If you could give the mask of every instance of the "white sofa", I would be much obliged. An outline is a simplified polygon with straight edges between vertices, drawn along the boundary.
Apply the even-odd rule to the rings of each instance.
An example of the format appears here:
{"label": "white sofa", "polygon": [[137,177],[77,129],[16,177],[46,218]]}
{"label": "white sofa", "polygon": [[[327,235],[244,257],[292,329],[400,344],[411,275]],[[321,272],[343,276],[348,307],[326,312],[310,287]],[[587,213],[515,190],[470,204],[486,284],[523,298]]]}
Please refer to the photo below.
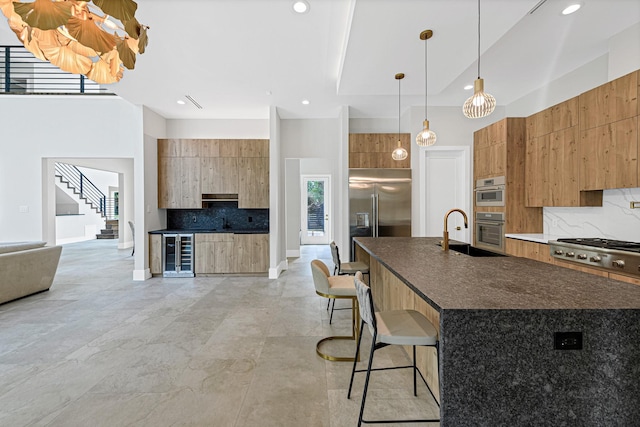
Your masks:
{"label": "white sofa", "polygon": [[57,268],[62,248],[61,246],[45,246],[45,242],[13,242],[9,243],[0,243],[0,304],[49,289],[53,281]]}

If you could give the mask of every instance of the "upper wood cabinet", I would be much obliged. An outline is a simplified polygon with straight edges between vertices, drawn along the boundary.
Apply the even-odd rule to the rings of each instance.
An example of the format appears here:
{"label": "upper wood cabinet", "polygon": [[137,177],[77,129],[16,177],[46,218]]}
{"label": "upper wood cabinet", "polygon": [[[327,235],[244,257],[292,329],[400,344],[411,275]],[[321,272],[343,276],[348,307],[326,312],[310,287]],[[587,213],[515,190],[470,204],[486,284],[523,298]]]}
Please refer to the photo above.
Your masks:
{"label": "upper wood cabinet", "polygon": [[202,194],[238,194],[239,208],[269,208],[269,140],[258,139],[244,140],[218,139],[159,139],[158,144],[158,208],[202,208]]}
{"label": "upper wood cabinet", "polygon": [[479,130],[474,133],[474,180],[489,178],[499,176],[506,176],[507,160],[507,120],[502,120]]}
{"label": "upper wood cabinet", "polygon": [[391,156],[394,149],[397,148],[398,134],[363,133],[365,134],[349,134],[349,168],[411,168],[411,135],[407,133],[400,134],[401,146],[405,148],[409,154],[407,159],[399,161],[393,160]]}
{"label": "upper wood cabinet", "polygon": [[633,117],[638,116],[638,71],[636,71],[602,85],[582,94],[579,96],[580,112],[580,127],[581,131],[597,127]]}
{"label": "upper wood cabinet", "polygon": [[252,158],[238,158],[238,165],[239,176],[238,185],[238,207],[242,209],[247,208],[269,208],[269,158],[254,157]]}
{"label": "upper wood cabinet", "polygon": [[580,186],[582,190],[596,190],[620,188],[633,188],[638,187],[638,117],[634,117],[582,131],[580,143],[581,162],[580,167]]}
{"label": "upper wood cabinet", "polygon": [[195,157],[159,157],[158,172],[158,208],[201,208],[200,167],[200,159]]}
{"label": "upper wood cabinet", "polygon": [[580,95],[580,190],[600,190],[618,188],[634,188],[639,186],[638,151],[640,147],[638,125],[638,117],[639,113],[638,98],[640,90],[640,70],[626,75]]}

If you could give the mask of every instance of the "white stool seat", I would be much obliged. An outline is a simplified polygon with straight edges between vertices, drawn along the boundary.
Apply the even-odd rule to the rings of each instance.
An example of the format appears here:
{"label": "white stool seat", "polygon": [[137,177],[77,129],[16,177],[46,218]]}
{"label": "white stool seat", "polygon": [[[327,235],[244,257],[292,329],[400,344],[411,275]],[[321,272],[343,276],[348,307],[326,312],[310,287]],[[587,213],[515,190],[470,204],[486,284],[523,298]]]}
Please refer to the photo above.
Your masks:
{"label": "white stool seat", "polygon": [[356,292],[354,284],[354,280],[353,276],[328,276],[329,288],[329,295],[342,296],[356,296]]}
{"label": "white stool seat", "polygon": [[437,332],[433,325],[419,312],[412,310],[390,310],[392,311],[376,312],[377,336],[379,342],[395,345],[430,346],[435,346],[437,339]]}

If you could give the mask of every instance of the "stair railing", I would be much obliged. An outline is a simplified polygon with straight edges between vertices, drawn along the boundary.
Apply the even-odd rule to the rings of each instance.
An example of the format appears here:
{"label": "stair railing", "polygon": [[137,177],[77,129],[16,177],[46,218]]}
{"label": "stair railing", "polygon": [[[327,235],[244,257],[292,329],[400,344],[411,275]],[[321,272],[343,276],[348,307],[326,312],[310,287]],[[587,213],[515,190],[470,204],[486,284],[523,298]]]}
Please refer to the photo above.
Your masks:
{"label": "stair railing", "polygon": [[74,188],[77,194],[79,194],[80,198],[85,200],[103,217],[107,217],[107,199],[104,193],[97,188],[76,166],[68,164],[55,162],[55,174],[60,177],[63,182],[67,183],[70,187]]}
{"label": "stair railing", "polygon": [[15,94],[81,94],[104,95],[114,95],[113,93],[83,75],[66,72],[51,64],[37,58],[23,46],[15,45],[0,45],[0,93]]}

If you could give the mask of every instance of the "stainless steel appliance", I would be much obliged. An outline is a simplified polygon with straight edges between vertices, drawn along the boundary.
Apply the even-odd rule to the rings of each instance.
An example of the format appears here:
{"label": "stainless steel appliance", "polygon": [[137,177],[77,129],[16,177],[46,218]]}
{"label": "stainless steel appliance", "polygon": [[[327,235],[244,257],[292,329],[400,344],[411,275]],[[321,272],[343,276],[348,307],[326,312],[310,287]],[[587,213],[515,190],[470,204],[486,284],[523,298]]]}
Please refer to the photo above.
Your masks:
{"label": "stainless steel appliance", "polygon": [[193,234],[188,234],[176,233],[174,234],[163,234],[162,243],[162,265],[163,277],[194,277],[194,253],[193,248],[194,238]]}
{"label": "stainless steel appliance", "polygon": [[349,186],[350,234],[352,247],[351,255],[353,260],[353,237],[411,236],[411,169],[349,169]]}
{"label": "stainless steel appliance", "polygon": [[475,218],[475,246],[481,248],[496,252],[503,253],[505,252],[505,234],[504,230],[505,220],[505,213],[487,212],[477,212]]}
{"label": "stainless steel appliance", "polygon": [[505,192],[506,178],[502,176],[491,178],[478,180],[476,181],[475,196],[475,202],[476,206],[505,206]]}
{"label": "stainless steel appliance", "polygon": [[561,259],[604,269],[609,271],[622,273],[635,276],[640,277],[640,242],[630,242],[597,238],[563,238],[549,242],[551,256]]}

